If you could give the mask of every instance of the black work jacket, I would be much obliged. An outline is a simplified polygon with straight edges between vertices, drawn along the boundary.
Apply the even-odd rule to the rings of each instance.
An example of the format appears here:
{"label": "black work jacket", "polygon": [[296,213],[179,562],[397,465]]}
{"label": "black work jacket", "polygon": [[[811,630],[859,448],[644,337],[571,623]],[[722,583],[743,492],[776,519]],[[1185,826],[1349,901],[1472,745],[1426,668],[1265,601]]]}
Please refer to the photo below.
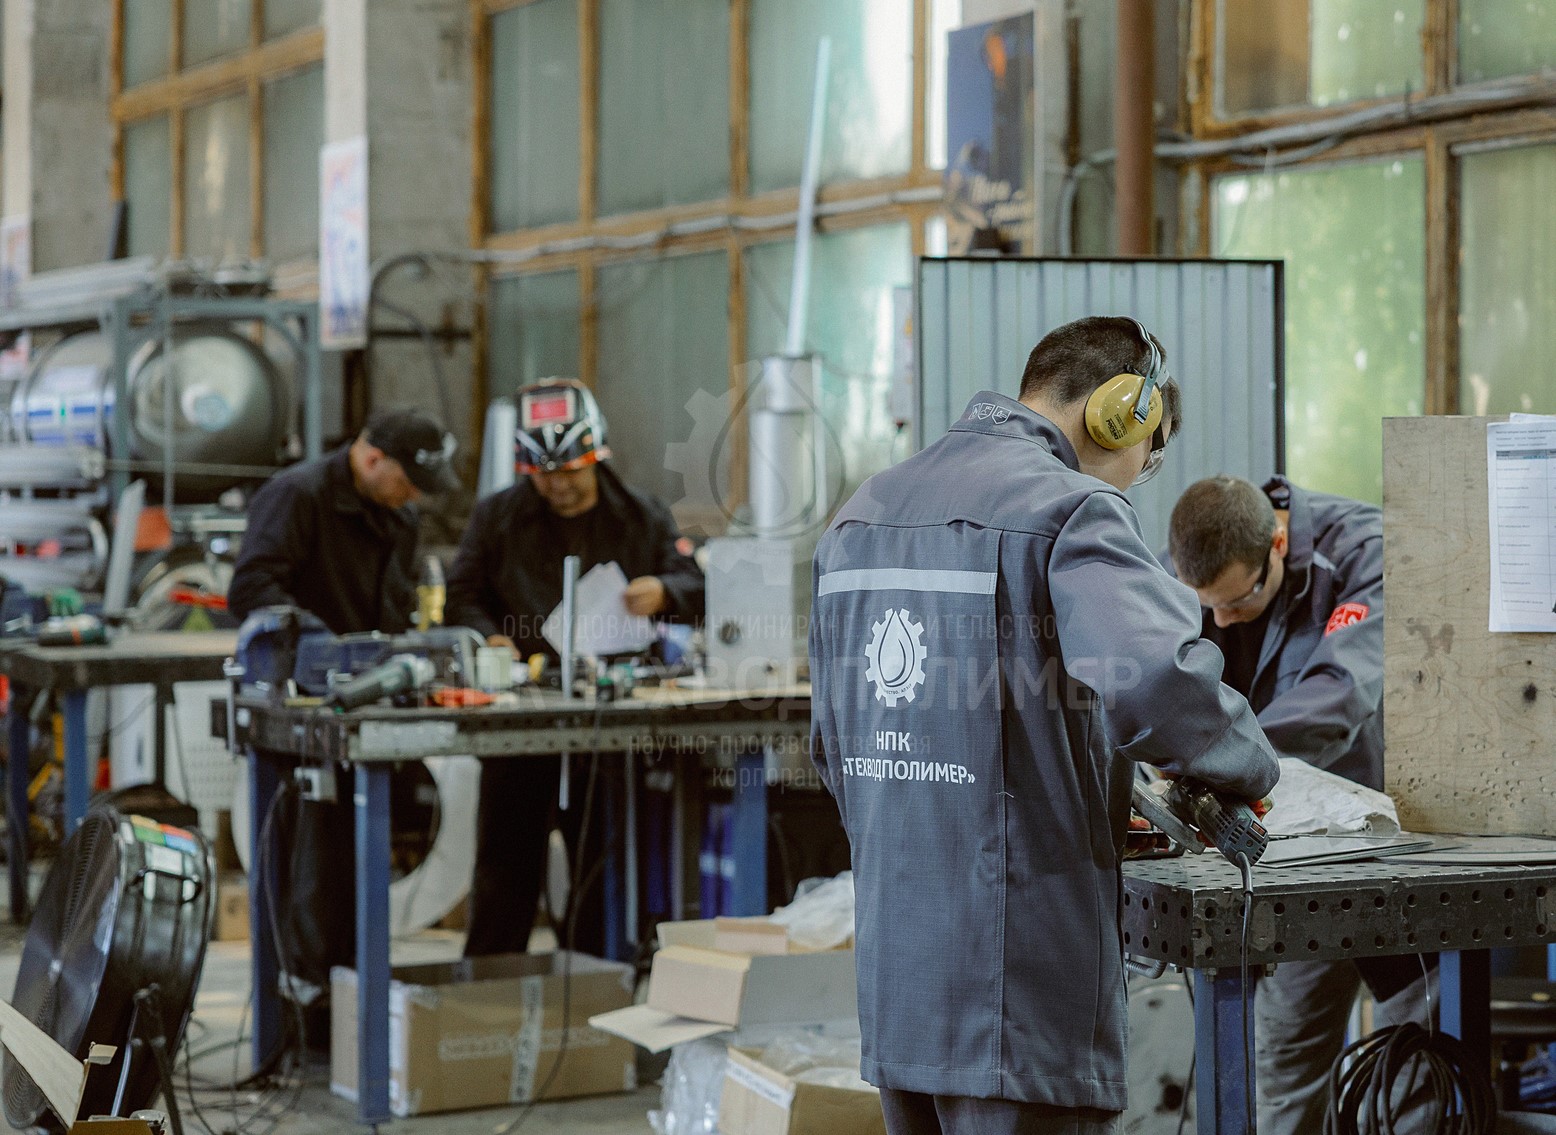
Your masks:
{"label": "black work jacket", "polygon": [[693,559],[677,546],[680,535],[668,508],[651,495],[630,489],[604,464],[598,465],[599,501],[593,510],[569,521],[557,516],[526,479],[479,502],[466,528],[447,581],[446,622],[473,628],[483,635],[504,634],[513,639],[522,656],[556,653],[542,637],[543,622],[561,601],[563,559],[570,553],[581,557],[581,573],[600,563],[617,562],[628,579],[656,575],[667,588],[667,609],[659,616],[673,621],[695,622],[705,611],[704,577]]}
{"label": "black work jacket", "polygon": [[364,499],[353,484],[346,446],[316,460],[293,466],[273,476],[253,497],[248,510],[248,522],[228,596],[229,610],[240,620],[259,607],[278,604],[296,605],[319,617],[336,635],[369,631],[400,633],[410,628],[416,608],[418,521],[414,507],[392,510]]}

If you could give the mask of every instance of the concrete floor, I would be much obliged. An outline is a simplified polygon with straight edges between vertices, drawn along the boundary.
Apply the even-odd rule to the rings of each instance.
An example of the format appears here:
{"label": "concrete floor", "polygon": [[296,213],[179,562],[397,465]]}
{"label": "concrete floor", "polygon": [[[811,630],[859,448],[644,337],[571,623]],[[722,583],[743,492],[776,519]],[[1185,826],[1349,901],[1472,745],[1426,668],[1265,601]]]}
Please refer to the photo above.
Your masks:
{"label": "concrete floor", "polygon": [[[355,1121],[355,1104],[330,1094],[327,1062],[310,1064],[297,1102],[279,1115],[273,1129],[268,1121],[250,1122],[262,1100],[254,1093],[200,1093],[199,1102],[205,1125],[193,1114],[179,1070],[179,1101],[186,1135],[322,1135],[326,1133],[366,1131]],[[222,1046],[237,1036],[250,988],[250,952],[246,942],[216,942],[209,947],[189,1033],[189,1050],[198,1053],[217,1045],[219,1052],[197,1059],[192,1068],[194,1076],[227,1083],[248,1073],[251,1045]],[[646,1112],[659,1104],[659,1088],[651,1085],[631,1094],[537,1105],[518,1130],[521,1135],[546,1135],[563,1132],[579,1135],[643,1135],[651,1131]],[[451,1135],[503,1135],[524,1109],[512,1107],[390,1121],[383,1129],[410,1135],[444,1133]],[[394,943],[391,956],[396,964],[449,960],[460,956],[462,936],[448,931],[428,931],[412,939]],[[10,998],[19,964],[24,932],[0,920],[0,995]],[[14,1131],[0,1117],[0,1131]],[[234,1103],[240,1125],[234,1124]]]}

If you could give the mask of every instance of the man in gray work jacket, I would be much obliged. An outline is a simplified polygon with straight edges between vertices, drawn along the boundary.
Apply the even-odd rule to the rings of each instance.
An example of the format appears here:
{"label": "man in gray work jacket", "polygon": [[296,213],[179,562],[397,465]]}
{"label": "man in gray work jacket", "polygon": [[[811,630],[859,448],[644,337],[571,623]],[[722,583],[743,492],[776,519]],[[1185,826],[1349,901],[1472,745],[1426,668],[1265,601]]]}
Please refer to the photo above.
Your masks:
{"label": "man in gray work jacket", "polygon": [[1023,374],[1020,400],[980,391],[945,437],[866,483],[835,519],[816,550],[811,650],[814,758],[840,809],[851,842],[857,899],[856,934],[864,1078],[880,1086],[890,1135],[947,1132],[1114,1133],[1126,1101],[1120,867],[1134,761],[1200,779],[1243,798],[1261,798],[1278,778],[1277,762],[1245,699],[1220,683],[1221,655],[1202,639],[1195,596],[1163,571],[1145,543],[1124,489],[1155,469],[1176,421],[1176,393],[1154,340],[1132,319],[1090,317],[1057,329],[1036,345]]}
{"label": "man in gray work jacket", "polygon": [[[1203,634],[1226,656],[1224,682],[1247,697],[1275,750],[1374,789],[1383,788],[1383,539],[1381,510],[1369,503],[1304,490],[1277,476],[1260,488],[1241,478],[1218,476],[1191,484],[1172,511],[1168,567],[1195,590],[1204,609]],[[1365,980],[1378,1003],[1376,1026],[1427,1021],[1423,960],[1410,955],[1349,962],[1289,962],[1259,982],[1255,1005],[1260,1135],[1303,1135],[1323,1129],[1328,1071],[1343,1047],[1348,1017],[1361,981]],[[1413,1113],[1400,1134],[1423,1129]]]}

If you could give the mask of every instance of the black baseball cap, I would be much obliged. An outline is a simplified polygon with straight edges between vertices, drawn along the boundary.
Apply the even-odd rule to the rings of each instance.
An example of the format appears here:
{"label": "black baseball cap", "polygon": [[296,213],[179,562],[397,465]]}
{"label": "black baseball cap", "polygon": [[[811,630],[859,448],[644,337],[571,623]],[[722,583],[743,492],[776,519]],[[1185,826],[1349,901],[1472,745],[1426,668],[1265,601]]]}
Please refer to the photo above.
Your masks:
{"label": "black baseball cap", "polygon": [[453,434],[445,430],[436,419],[418,409],[392,409],[379,412],[371,418],[364,432],[366,440],[400,463],[413,485],[423,493],[436,494],[460,488],[460,483],[451,465],[457,445]]}

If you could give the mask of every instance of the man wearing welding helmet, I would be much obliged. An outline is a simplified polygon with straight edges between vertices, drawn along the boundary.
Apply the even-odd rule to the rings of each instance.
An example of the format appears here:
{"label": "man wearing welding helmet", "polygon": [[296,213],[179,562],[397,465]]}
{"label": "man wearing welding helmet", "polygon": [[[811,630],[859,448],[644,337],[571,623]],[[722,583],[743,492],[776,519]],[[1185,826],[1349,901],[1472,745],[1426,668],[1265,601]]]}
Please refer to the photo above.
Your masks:
{"label": "man wearing welding helmet", "polygon": [[[609,466],[605,419],[591,392],[575,379],[553,378],[518,390],[514,465],[523,480],[477,503],[447,579],[447,621],[476,629],[491,644],[511,647],[521,659],[540,653],[556,663],[556,653],[541,633],[545,620],[561,601],[564,558],[576,554],[582,571],[615,561],[629,581],[624,598],[629,613],[672,621],[694,621],[704,614],[704,580],[666,505],[626,485]],[[526,950],[544,875],[549,834],[559,819],[572,856],[596,861],[604,824],[598,816],[589,821],[590,850],[576,847],[587,794],[581,781],[566,812],[556,816],[561,758],[492,759],[483,766],[475,870],[466,953],[471,956]],[[603,950],[603,908],[597,879],[577,897],[575,948],[598,955]]]}

